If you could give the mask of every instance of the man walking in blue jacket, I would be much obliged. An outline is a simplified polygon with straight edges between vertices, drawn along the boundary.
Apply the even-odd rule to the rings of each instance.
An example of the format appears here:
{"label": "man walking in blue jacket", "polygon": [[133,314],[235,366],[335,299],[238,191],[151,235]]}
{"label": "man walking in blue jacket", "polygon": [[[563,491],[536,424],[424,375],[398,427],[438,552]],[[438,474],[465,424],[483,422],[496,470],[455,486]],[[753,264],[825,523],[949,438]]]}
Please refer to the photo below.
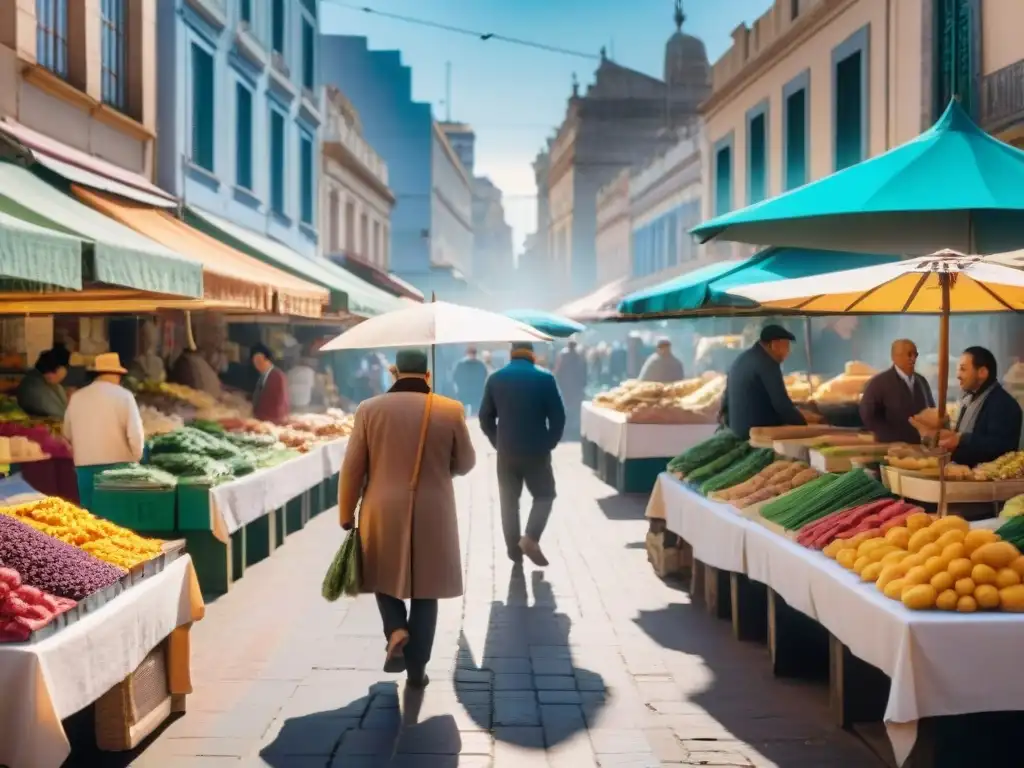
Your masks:
{"label": "man walking in blue jacket", "polygon": [[[566,417],[562,399],[553,375],[535,364],[533,345],[529,343],[512,344],[510,364],[488,377],[479,413],[480,426],[497,451],[497,467],[502,523],[509,558],[520,563],[524,554],[539,567],[549,565],[538,544],[548,520],[556,494],[551,454],[563,436]],[[534,499],[525,534],[522,538],[519,505],[524,484]]]}

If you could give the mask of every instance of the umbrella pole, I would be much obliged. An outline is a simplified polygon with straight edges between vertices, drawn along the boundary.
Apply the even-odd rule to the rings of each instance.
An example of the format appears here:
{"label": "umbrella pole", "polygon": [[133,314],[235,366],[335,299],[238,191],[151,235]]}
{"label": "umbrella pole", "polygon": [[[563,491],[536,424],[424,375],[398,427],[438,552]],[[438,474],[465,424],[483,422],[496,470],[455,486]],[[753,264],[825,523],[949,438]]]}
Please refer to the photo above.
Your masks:
{"label": "umbrella pole", "polygon": [[[946,427],[947,419],[948,376],[949,372],[949,324],[950,302],[950,274],[942,271],[939,275],[941,290],[942,312],[940,316],[939,343],[939,373],[938,390],[939,428],[940,432]],[[944,517],[947,513],[946,504],[946,484],[945,471],[948,457],[944,449],[939,456],[939,493],[938,512],[940,517]]]}
{"label": "umbrella pole", "polygon": [[811,332],[812,328],[810,316],[804,316],[804,322],[805,344],[805,352],[807,360],[807,370],[806,377],[809,388],[812,387],[812,380],[813,366],[812,349]]}
{"label": "umbrella pole", "polygon": [[[436,369],[436,344],[431,344],[430,351],[430,368],[433,379],[433,391],[436,392],[439,384],[439,380]],[[432,303],[436,302],[436,292],[432,291],[431,296],[431,301]]]}

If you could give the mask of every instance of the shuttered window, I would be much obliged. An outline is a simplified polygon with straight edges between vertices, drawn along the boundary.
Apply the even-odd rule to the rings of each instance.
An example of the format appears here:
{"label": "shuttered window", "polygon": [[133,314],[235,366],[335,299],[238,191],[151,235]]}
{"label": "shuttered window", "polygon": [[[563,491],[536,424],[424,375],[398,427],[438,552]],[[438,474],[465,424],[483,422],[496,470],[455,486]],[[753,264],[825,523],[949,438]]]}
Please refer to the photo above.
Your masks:
{"label": "shuttered window", "polygon": [[785,180],[785,189],[790,190],[805,184],[807,180],[807,88],[801,88],[788,96],[785,103],[786,115],[785,120],[786,124],[785,147],[786,157]]}
{"label": "shuttered window", "polygon": [[253,126],[252,93],[243,83],[236,83],[236,186],[249,191],[253,190]]}
{"label": "shuttered window", "polygon": [[215,100],[214,71],[214,61],[211,54],[194,43],[191,50],[192,87],[191,110],[191,161],[196,165],[210,172],[214,171],[215,140],[214,123]]}
{"label": "shuttered window", "polygon": [[272,210],[280,215],[285,215],[285,118],[278,110],[271,109],[270,114],[270,201]]}
{"label": "shuttered window", "polygon": [[314,225],[315,190],[313,146],[313,140],[308,134],[300,133],[300,197],[301,201],[300,210],[302,224]]}
{"label": "shuttered window", "polygon": [[766,113],[763,111],[749,118],[748,127],[748,204],[753,204],[759,202],[767,196],[767,130]]}
{"label": "shuttered window", "polygon": [[836,64],[835,81],[836,85],[835,100],[835,160],[836,170],[840,170],[856,164],[864,159],[863,144],[863,106],[862,51],[857,51]]}
{"label": "shuttered window", "polygon": [[732,191],[731,187],[732,177],[732,163],[731,146],[723,146],[715,152],[715,215],[721,215],[729,212],[732,208]]}

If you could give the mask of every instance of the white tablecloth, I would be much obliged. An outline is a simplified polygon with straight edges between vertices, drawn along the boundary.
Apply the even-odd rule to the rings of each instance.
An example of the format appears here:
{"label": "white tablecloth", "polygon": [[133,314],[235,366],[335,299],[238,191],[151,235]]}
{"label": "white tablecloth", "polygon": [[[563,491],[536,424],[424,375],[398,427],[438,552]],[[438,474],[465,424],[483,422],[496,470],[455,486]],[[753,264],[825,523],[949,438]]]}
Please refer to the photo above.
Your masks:
{"label": "white tablecloth", "polygon": [[339,472],[341,465],[348,443],[348,437],[324,443],[321,447],[322,455],[324,462],[324,480]]}
{"label": "white tablecloth", "polygon": [[612,410],[595,407],[589,402],[584,402],[581,407],[581,436],[621,460],[651,458],[671,458],[712,436],[718,428],[716,424],[634,424],[627,422],[625,415]]}
{"label": "white tablecloth", "polygon": [[258,471],[210,489],[210,508],[212,530],[216,538],[226,543],[232,533],[277,509],[282,507],[290,500],[325,480],[326,463],[321,447],[316,447],[312,451],[277,466]]}
{"label": "white tablecloth", "polygon": [[0,764],[14,768],[58,768],[71,752],[61,721],[93,703],[137,668],[146,656],[176,629],[203,617],[204,606],[190,557],[186,555],[170,564],[164,571],[121,594],[104,607],[44,641],[29,645],[0,645]]}
{"label": "white tablecloth", "polygon": [[774,589],[790,606],[813,618],[847,646],[855,656],[879,668],[891,678],[892,684],[884,719],[898,762],[903,763],[916,741],[917,721],[922,718],[990,711],[1024,711],[1024,680],[1014,672],[1024,631],[1024,615],[992,613],[962,614],[942,612],[912,612],[816,551],[807,549],[720,505],[702,498],[666,473],[658,478],[668,528],[692,546],[695,558],[714,567],[743,574]]}

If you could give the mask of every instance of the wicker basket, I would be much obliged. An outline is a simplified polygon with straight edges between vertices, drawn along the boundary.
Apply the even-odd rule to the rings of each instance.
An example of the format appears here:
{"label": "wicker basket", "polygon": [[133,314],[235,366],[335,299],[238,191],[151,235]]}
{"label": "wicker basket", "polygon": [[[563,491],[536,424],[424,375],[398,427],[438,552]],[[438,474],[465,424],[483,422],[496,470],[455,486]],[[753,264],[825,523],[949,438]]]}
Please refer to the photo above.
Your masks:
{"label": "wicker basket", "polygon": [[97,747],[104,751],[125,751],[133,749],[165,720],[174,711],[179,709],[181,702],[176,702],[169,689],[167,662],[167,641],[164,641],[148,654],[136,670],[100,698],[95,704],[95,732]]}

